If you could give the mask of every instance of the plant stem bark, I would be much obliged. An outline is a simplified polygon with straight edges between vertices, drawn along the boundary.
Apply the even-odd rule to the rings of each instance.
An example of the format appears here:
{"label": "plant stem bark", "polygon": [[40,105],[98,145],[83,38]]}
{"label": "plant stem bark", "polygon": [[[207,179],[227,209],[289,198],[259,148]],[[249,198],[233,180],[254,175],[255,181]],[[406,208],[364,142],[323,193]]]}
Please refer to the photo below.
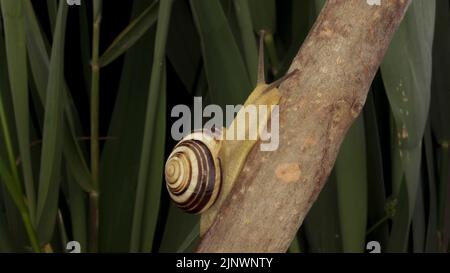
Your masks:
{"label": "plant stem bark", "polygon": [[201,240],[197,252],[286,252],[304,218],[319,194],[334,164],[341,143],[348,129],[359,114],[364,104],[371,83],[393,36],[409,5],[410,0],[382,0],[380,5],[370,5],[364,0],[329,0],[326,4],[299,52],[293,61],[290,70],[299,69],[298,73],[281,85],[282,98],[280,104],[280,144],[277,150],[271,153],[260,151],[258,143],[249,155],[236,183],[221,208],[211,227]]}
{"label": "plant stem bark", "polygon": [[100,71],[99,62],[99,48],[100,34],[101,12],[101,0],[95,0],[93,3],[94,6],[93,11],[93,28],[92,51],[92,56],[91,65],[92,69],[91,84],[91,165],[91,172],[93,184],[95,190],[89,193],[90,208],[89,239],[89,252],[97,252],[98,248],[98,227],[99,215],[98,194],[100,185],[99,180],[99,162],[100,158],[99,137],[99,69]]}

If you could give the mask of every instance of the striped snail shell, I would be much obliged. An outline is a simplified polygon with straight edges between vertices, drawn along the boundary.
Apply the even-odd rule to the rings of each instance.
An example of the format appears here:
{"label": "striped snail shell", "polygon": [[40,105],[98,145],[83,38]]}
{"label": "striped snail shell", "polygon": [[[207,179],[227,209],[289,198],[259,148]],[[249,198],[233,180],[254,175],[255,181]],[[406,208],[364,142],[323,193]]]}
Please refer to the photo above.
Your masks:
{"label": "striped snail shell", "polygon": [[192,133],[181,140],[175,147],[168,159],[165,165],[165,178],[168,191],[171,198],[178,207],[189,213],[200,213],[206,210],[215,202],[221,187],[221,172],[220,161],[218,156],[221,145],[221,141],[216,138],[217,134],[210,131],[203,130]]}

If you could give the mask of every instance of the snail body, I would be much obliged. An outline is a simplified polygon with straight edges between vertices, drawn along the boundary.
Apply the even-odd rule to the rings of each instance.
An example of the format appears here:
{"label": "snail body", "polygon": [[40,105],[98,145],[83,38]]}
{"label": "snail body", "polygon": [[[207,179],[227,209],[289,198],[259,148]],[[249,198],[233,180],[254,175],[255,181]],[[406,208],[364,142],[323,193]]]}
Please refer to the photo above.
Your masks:
{"label": "snail body", "polygon": [[[209,228],[213,222],[219,209],[227,197],[244,165],[248,155],[257,142],[259,138],[246,140],[227,140],[216,136],[225,135],[227,130],[231,130],[236,133],[238,122],[247,122],[245,118],[245,106],[253,105],[257,106],[261,105],[268,106],[278,104],[281,96],[277,87],[297,71],[292,72],[270,84],[266,84],[264,78],[262,36],[261,34],[260,45],[258,83],[229,127],[214,133],[206,130],[194,132],[181,140],[175,147],[169,157],[165,166],[165,175],[167,188],[172,199],[178,207],[190,213],[202,213],[200,228],[200,235],[204,234]],[[259,126],[265,127],[270,117],[270,112],[263,116],[258,116]],[[246,134],[251,126],[245,126]]]}
{"label": "snail body", "polygon": [[[169,156],[165,166],[166,187],[172,200],[180,209],[192,214],[205,213],[201,216],[213,219],[215,215],[215,209],[208,210],[212,205],[221,204],[224,198],[232,187],[245,162],[248,154],[258,140],[228,140],[217,137],[219,135],[206,130],[199,130],[188,135],[177,144]],[[274,105],[278,103],[280,97],[277,87],[265,92],[268,85],[264,84],[257,87],[252,93],[229,127],[236,131],[238,122],[245,122],[245,107],[249,105]],[[259,117],[264,127],[270,115]],[[245,126],[247,131],[249,126]]]}
{"label": "snail body", "polygon": [[[209,209],[204,211],[202,214],[200,225],[200,235],[203,235],[209,228],[213,222],[221,206],[233,187],[244,165],[248,155],[257,142],[259,140],[252,140],[222,140],[222,145],[219,153],[219,157],[221,162],[222,174],[222,179],[221,190],[215,202]],[[259,84],[251,94],[241,110],[228,128],[227,130],[232,128],[236,129],[238,122],[243,120],[242,115],[245,114],[243,110],[248,105],[277,105],[281,97],[278,88],[272,88],[266,84]],[[260,125],[264,127],[270,117],[270,112],[264,117],[259,116],[260,122],[263,122]],[[246,130],[248,130],[249,126],[245,126]]]}

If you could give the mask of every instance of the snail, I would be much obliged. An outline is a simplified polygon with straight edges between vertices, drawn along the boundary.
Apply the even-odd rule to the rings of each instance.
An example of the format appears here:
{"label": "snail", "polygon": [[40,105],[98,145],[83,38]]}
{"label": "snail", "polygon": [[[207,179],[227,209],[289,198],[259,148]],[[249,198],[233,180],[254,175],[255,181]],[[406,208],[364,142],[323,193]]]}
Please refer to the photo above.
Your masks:
{"label": "snail", "polygon": [[192,133],[184,138],[177,144],[167,160],[165,167],[165,172],[166,184],[170,197],[178,207],[190,213],[201,213],[212,205],[216,199],[221,187],[221,169],[219,155],[221,145],[221,141],[216,139],[211,132],[202,130]]}
{"label": "snail", "polygon": [[[232,188],[251,150],[258,140],[229,140],[217,137],[232,129],[235,133],[238,120],[245,120],[243,109],[250,105],[278,105],[281,96],[277,87],[297,71],[295,70],[269,85],[265,83],[264,70],[263,39],[265,33],[261,32],[259,55],[258,80],[257,85],[247,99],[244,105],[228,128],[213,132],[204,130],[194,132],[184,138],[176,145],[166,161],[165,170],[166,187],[172,200],[178,207],[189,213],[201,213],[200,234],[204,234],[213,222],[218,210]],[[270,112],[264,116],[259,116],[260,126],[265,126],[270,117]],[[250,126],[244,126],[247,133]]]}

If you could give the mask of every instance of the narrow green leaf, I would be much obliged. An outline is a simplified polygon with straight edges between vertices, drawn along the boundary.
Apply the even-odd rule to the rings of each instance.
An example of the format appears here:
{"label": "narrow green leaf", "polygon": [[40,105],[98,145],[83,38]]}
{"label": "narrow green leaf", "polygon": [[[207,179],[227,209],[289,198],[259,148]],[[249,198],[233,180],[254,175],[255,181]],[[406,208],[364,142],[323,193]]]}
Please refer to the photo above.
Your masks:
{"label": "narrow green leaf", "polygon": [[324,6],[325,6],[326,0],[314,0],[315,4],[315,8],[317,16],[320,13]]}
{"label": "narrow green leaf", "polygon": [[426,168],[428,184],[428,209],[427,230],[425,248],[425,252],[435,252],[437,248],[438,233],[437,228],[437,203],[438,205],[437,197],[435,165],[433,146],[432,137],[431,126],[429,121],[426,129],[424,139],[424,147],[426,163]]}
{"label": "narrow green leaf", "polygon": [[32,248],[36,252],[40,252],[40,247],[37,235],[35,230],[32,224],[30,215],[27,206],[24,201],[23,194],[20,189],[19,184],[20,186],[20,181],[15,180],[14,176],[10,173],[4,163],[2,158],[0,158],[0,181],[3,181],[8,191],[20,213],[22,220],[27,232]]}
{"label": "narrow green leaf", "polygon": [[393,222],[388,243],[386,247],[384,248],[386,252],[391,253],[397,253],[406,252],[408,240],[410,232],[410,224],[411,218],[409,210],[409,196],[408,187],[404,178],[402,180],[398,194],[391,197],[390,201],[394,199],[397,205],[395,209],[395,213],[392,219],[392,223]]}
{"label": "narrow green leaf", "polygon": [[[384,174],[382,148],[381,145],[381,138],[377,122],[378,119],[376,111],[376,107],[374,99],[374,92],[384,92],[384,90],[378,89],[375,85],[374,89],[369,92],[364,109],[364,117],[366,142],[367,158],[368,202],[368,229],[371,228],[386,216],[384,208],[386,201],[386,195]],[[386,245],[388,237],[388,222],[386,221],[377,226],[373,232],[369,234],[368,241],[373,240],[379,241],[381,245]]]}
{"label": "narrow green leaf", "polygon": [[213,102],[223,107],[228,104],[233,104],[243,103],[249,93],[253,90],[250,80],[247,75],[246,68],[238,47],[229,26],[222,7],[219,1],[199,0],[191,0],[190,3],[197,29],[201,39],[203,58],[205,65],[210,94]]}
{"label": "narrow green leaf", "polygon": [[450,236],[450,176],[450,149],[450,127],[447,125],[450,118],[450,111],[448,105],[450,98],[450,81],[446,72],[450,64],[450,7],[448,1],[437,1],[435,32],[433,47],[433,74],[432,85],[431,108],[431,124],[433,134],[439,146],[438,148],[436,161],[438,173],[437,196],[438,229],[440,230],[440,236],[442,240],[439,247],[441,250],[448,248],[445,239],[449,240]]}
{"label": "narrow green leaf", "polygon": [[81,59],[84,79],[85,81],[85,86],[86,90],[89,90],[91,80],[90,69],[91,71],[90,65],[91,55],[90,48],[91,42],[89,34],[89,29],[87,11],[87,5],[81,5],[79,15],[79,29],[80,43]]}
{"label": "narrow green leaf", "polygon": [[248,2],[250,9],[254,30],[258,33],[261,29],[269,32],[273,34],[277,31],[276,19],[276,5],[275,0],[249,0]]}
{"label": "narrow green leaf", "polygon": [[[382,76],[389,100],[394,121],[392,146],[393,194],[399,195],[400,186],[405,180],[407,187],[409,212],[405,222],[394,222],[393,225],[404,225],[398,230],[405,230],[409,227],[413,214],[420,177],[420,168],[422,157],[422,140],[429,111],[432,63],[432,49],[435,14],[435,1],[413,1],[391,43],[381,67]],[[391,237],[397,244],[396,248],[405,250],[406,241],[402,242],[392,236]],[[399,199],[400,203],[407,199]]]}
{"label": "narrow green leaf", "polygon": [[208,84],[204,67],[203,66],[200,70],[199,74],[194,91],[193,95],[197,97],[201,96],[203,100],[204,103],[209,105],[213,103],[212,100],[211,95],[208,89]]}
{"label": "narrow green leaf", "polygon": [[28,55],[30,63],[31,73],[33,77],[35,84],[37,90],[40,98],[43,102],[43,106],[45,106],[47,81],[48,80],[49,54],[49,49],[50,47],[41,27],[40,26],[32,5],[29,1],[25,2],[26,22],[27,39]]}
{"label": "narrow green leaf", "polygon": [[234,0],[233,2],[237,19],[240,29],[241,38],[243,45],[244,49],[244,53],[248,75],[252,86],[256,86],[257,78],[258,51],[256,44],[255,37],[253,32],[253,28],[248,1]]}
{"label": "narrow green leaf", "polygon": [[[156,31],[154,55],[146,112],[144,126],[144,131],[141,156],[138,175],[135,204],[133,216],[133,220],[130,247],[130,252],[136,252],[145,247],[141,245],[143,221],[144,218],[145,197],[148,187],[152,187],[154,183],[162,183],[161,178],[157,174],[151,174],[153,179],[149,181],[150,175],[149,170],[151,166],[152,152],[157,151],[156,147],[152,147],[153,141],[153,137],[156,131],[157,110],[157,105],[161,96],[161,82],[165,71],[161,70],[164,66],[165,51],[171,11],[173,0],[162,1],[158,14],[158,22]],[[152,210],[151,214],[145,215],[145,218],[148,222],[150,218],[154,218],[155,225],[148,231],[153,233],[156,226],[156,221],[159,209],[159,201],[160,191],[151,193],[154,196],[158,196],[158,200],[153,201],[156,205]],[[160,189],[161,185],[155,187]]]}
{"label": "narrow green leaf", "polygon": [[339,221],[340,221],[337,196],[337,183],[335,173],[333,171],[305,219],[303,226],[305,230],[307,244],[308,246],[308,252],[318,253],[331,252],[336,253],[342,251],[342,241]]}
{"label": "narrow green leaf", "polygon": [[19,211],[24,212],[27,210],[26,206],[23,200],[22,192],[20,188],[20,183],[16,180],[8,169],[3,158],[0,158],[0,177],[3,182],[4,182],[8,192],[19,210]]}
{"label": "narrow green leaf", "polygon": [[164,64],[162,71],[159,95],[155,121],[153,126],[155,127],[152,138],[151,149],[152,156],[150,159],[148,172],[149,176],[148,180],[150,182],[147,188],[147,193],[145,198],[141,248],[141,252],[149,252],[152,250],[155,232],[159,214],[159,208],[161,197],[161,192],[164,182],[163,180],[165,156],[165,138],[166,124],[166,69]]}
{"label": "narrow green leaf", "polygon": [[107,65],[119,57],[137,42],[157,20],[158,11],[159,7],[159,1],[156,1],[143,11],[141,15],[131,22],[115,39],[100,58],[99,62],[100,66],[105,66]]}
{"label": "narrow green leaf", "polygon": [[[389,251],[394,252],[404,252],[407,250],[408,236],[413,215],[414,206],[416,202],[417,194],[417,188],[420,181],[420,169],[422,154],[422,145],[411,149],[403,150],[397,142],[396,134],[397,130],[395,126],[393,126],[391,135],[392,177],[392,183],[393,187],[399,184],[404,188],[404,192],[399,192],[394,187],[393,190],[394,194],[398,199],[398,204],[399,210],[392,220],[392,228],[389,240],[388,247]],[[415,192],[411,192],[414,188]],[[411,185],[415,186],[412,189]]]}
{"label": "narrow green leaf", "polygon": [[[63,137],[63,152],[69,166],[72,174],[85,191],[89,191],[93,189],[89,170],[77,138],[77,134],[80,130],[80,123],[77,112],[73,104],[68,88],[65,84],[63,89],[64,99],[64,105],[66,126],[64,126]],[[48,43],[43,34],[35,13],[30,2],[26,2],[26,9],[27,19],[26,23],[27,35],[28,56],[30,61],[31,70],[41,104],[45,106],[46,101],[47,83],[49,76],[49,65],[50,65],[48,49]]]}
{"label": "narrow green leaf", "polygon": [[198,224],[194,226],[191,231],[186,237],[186,238],[177,250],[177,253],[184,253],[193,245],[195,241],[199,239],[199,233],[200,227],[199,229],[199,224]]}
{"label": "narrow green leaf", "polygon": [[12,237],[9,233],[8,227],[6,223],[6,214],[2,211],[1,204],[0,206],[0,253],[8,253],[13,252],[13,247],[11,241],[11,237]]}
{"label": "narrow green leaf", "polygon": [[[51,208],[57,207],[58,201],[58,191],[56,190],[59,186],[61,160],[62,156],[63,109],[64,101],[63,91],[64,85],[64,78],[63,74],[64,68],[64,55],[65,33],[66,21],[68,9],[66,3],[60,1],[55,30],[55,34],[50,61],[49,76],[47,88],[47,97],[45,109],[42,150],[38,197],[37,214],[37,218],[39,225],[43,225],[52,230],[56,215],[56,210],[52,209],[43,210],[48,206]],[[55,215],[51,215],[52,211]],[[42,219],[46,220],[44,223]]]}
{"label": "narrow green leaf", "polygon": [[450,65],[450,5],[448,1],[436,1],[436,16],[435,31],[433,47],[433,70],[431,98],[431,123],[433,134],[440,145],[450,144],[450,126],[447,125],[450,118],[450,107],[448,107],[448,103],[450,100],[450,80],[448,76],[447,70]]}
{"label": "narrow green leaf", "polygon": [[172,253],[176,252],[180,253],[185,252],[189,252],[193,250],[192,246],[195,245],[196,239],[198,239],[200,230],[199,225],[200,217],[196,215],[187,214],[178,208],[172,203],[170,203],[167,221],[166,221],[163,235],[159,251],[165,253]]}
{"label": "narrow green leaf", "polygon": [[[417,190],[416,198],[416,202],[412,218],[412,225],[413,245],[413,249],[414,253],[423,253],[425,250],[426,225],[425,217],[425,213],[424,194],[423,183],[419,183]],[[422,177],[425,176],[422,173]],[[422,182],[425,180],[422,178]]]}
{"label": "narrow green leaf", "polygon": [[300,240],[296,237],[298,236],[295,236],[288,250],[289,253],[300,253],[302,252],[301,249],[299,241]]}
{"label": "narrow green leaf", "polygon": [[32,169],[31,164],[31,157],[29,148],[30,140],[29,114],[28,101],[29,96],[28,91],[28,85],[26,45],[24,5],[24,0],[1,0],[4,25],[7,59],[10,83],[11,87],[17,131],[21,161],[21,165],[25,184],[25,189],[31,216],[34,223],[36,211],[36,194],[34,186]]}
{"label": "narrow green leaf", "polygon": [[189,93],[193,94],[197,83],[199,80],[202,63],[201,62],[201,51],[200,42],[194,23],[188,1],[174,1],[173,8],[167,44],[167,57],[170,62]]}
{"label": "narrow green leaf", "polygon": [[68,241],[68,237],[66,229],[66,225],[65,225],[61,210],[58,210],[57,215],[57,231],[54,237],[57,242],[52,244],[57,246],[58,252],[62,252],[65,251]]}
{"label": "narrow green leaf", "polygon": [[[17,207],[14,203],[11,197],[5,188],[4,183],[0,183],[0,211],[2,207],[4,207],[6,220],[5,224],[9,230],[10,239],[14,249],[24,249],[24,246],[28,244],[27,235],[23,226],[21,217]],[[10,87],[6,61],[6,53],[4,39],[3,35],[0,35],[0,98],[3,103],[4,110],[6,117],[6,121],[4,124],[11,125],[10,129],[13,129],[14,121],[14,113]],[[14,165],[16,165],[15,159],[17,156],[17,138],[15,130],[10,130],[9,134],[5,134],[4,130],[0,130],[0,139],[6,140],[8,135],[11,140],[14,154]],[[7,145],[0,144],[0,157],[5,158],[9,158]],[[10,168],[12,168],[11,163],[10,164]]]}
{"label": "narrow green leaf", "polygon": [[47,0],[47,6],[48,14],[50,25],[51,31],[53,35],[54,33],[55,28],[56,24],[57,12],[58,9],[56,0]]}
{"label": "narrow green leaf", "polygon": [[402,148],[406,149],[415,147],[419,145],[422,139],[429,111],[431,81],[432,61],[432,49],[434,26],[435,0],[428,1],[413,1],[406,15],[394,37],[381,67],[382,75],[393,114],[395,122],[398,127],[399,139]]}
{"label": "narrow green leaf", "polygon": [[94,189],[92,181],[87,164],[85,160],[84,155],[79,144],[79,139],[76,138],[75,130],[71,129],[74,128],[66,123],[63,130],[63,154],[66,161],[71,174],[75,179],[76,181],[84,191],[89,192]]}
{"label": "narrow green leaf", "polygon": [[337,184],[337,189],[340,225],[344,252],[364,252],[365,248],[365,239],[367,219],[367,201],[368,197],[367,164],[366,160],[367,156],[365,138],[365,127],[363,117],[358,117],[349,130],[341,146],[335,165],[335,169]]}
{"label": "narrow green leaf", "polygon": [[7,225],[9,231],[10,239],[14,249],[21,250],[25,250],[29,251],[30,247],[29,238],[27,233],[23,224],[23,220],[19,210],[13,200],[4,183],[0,178],[0,197],[4,206],[6,220],[5,224]]}
{"label": "narrow green leaf", "polygon": [[88,217],[87,212],[87,199],[86,194],[77,182],[70,176],[70,172],[68,170],[67,181],[68,187],[67,196],[71,219],[73,235],[73,239],[79,242],[82,248],[82,252],[86,252],[88,243],[87,242],[87,221]]}
{"label": "narrow green leaf", "polygon": [[[143,119],[146,111],[150,78],[151,74],[154,45],[155,27],[145,34],[125,55],[123,67],[115,105],[108,134],[115,139],[106,140],[102,154],[101,170],[101,181],[109,181],[102,185],[100,200],[100,225],[99,229],[100,243],[100,251],[109,252],[129,252],[131,227],[136,190],[137,176],[144,132]],[[132,20],[141,14],[139,13],[151,4],[152,0],[136,1],[133,6]],[[137,122],[129,122],[132,120]]]}
{"label": "narrow green leaf", "polygon": [[[15,204],[22,217],[23,223],[30,221],[31,225],[31,219],[28,219],[29,215],[28,209],[24,202],[23,195],[23,191],[16,164],[8,123],[3,101],[3,94],[6,94],[0,86],[0,135],[4,141],[8,158],[10,169],[8,170],[1,161],[0,164],[0,180],[3,180],[11,198]],[[34,244],[36,241],[34,227],[27,227],[29,231],[34,232],[28,236]],[[0,252],[3,244],[5,248],[10,246],[9,240],[0,238]],[[7,230],[1,230],[7,226],[0,226],[0,237],[4,236]],[[3,159],[0,153],[0,161],[4,160]],[[0,214],[2,205],[0,201]]]}
{"label": "narrow green leaf", "polygon": [[[14,154],[10,131],[5,109],[2,96],[2,87],[0,87],[0,126],[1,128],[0,135],[4,141],[4,143],[6,147],[6,151],[8,158],[10,169],[14,178],[16,181],[20,181],[16,164],[16,158]],[[20,192],[22,192],[22,188],[20,184],[20,182],[17,186],[19,187]]]}
{"label": "narrow green leaf", "polygon": [[442,146],[437,150],[438,174],[439,179],[438,188],[439,195],[438,196],[438,206],[437,210],[438,214],[438,226],[440,234],[440,238],[439,245],[440,250],[445,252],[448,247],[448,242],[450,239],[450,173],[450,150],[449,146]]}
{"label": "narrow green leaf", "polygon": [[[287,1],[280,2],[277,7],[282,14],[288,14],[291,16],[284,16],[278,20],[285,20],[285,22],[280,22],[280,25],[289,25],[290,29],[285,30],[281,29],[278,32],[282,39],[288,42],[287,49],[283,52],[282,61],[279,70],[279,75],[284,75],[288,70],[294,57],[299,51],[300,47],[310,30],[316,18],[315,7],[314,1],[295,1],[295,0],[290,3]],[[284,4],[280,6],[281,3]]]}

